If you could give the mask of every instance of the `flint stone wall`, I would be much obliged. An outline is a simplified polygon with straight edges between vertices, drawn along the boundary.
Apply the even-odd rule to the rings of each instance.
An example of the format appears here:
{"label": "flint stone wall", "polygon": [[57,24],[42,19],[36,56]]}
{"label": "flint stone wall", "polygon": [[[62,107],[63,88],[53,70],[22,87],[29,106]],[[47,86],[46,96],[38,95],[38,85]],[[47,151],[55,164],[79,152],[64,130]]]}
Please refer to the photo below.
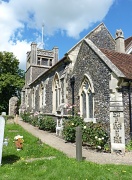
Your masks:
{"label": "flint stone wall", "polygon": [[[91,79],[93,83],[94,91],[94,119],[95,117],[97,122],[100,121],[106,124],[106,126],[109,133],[110,129],[110,124],[109,126],[110,120],[110,110],[109,112],[110,106],[110,95],[109,84],[111,71],[92,49],[84,42],[81,47],[78,57],[76,61],[75,66],[73,70],[73,74],[75,77],[75,88],[74,86],[75,92],[75,103],[76,105],[80,104],[79,93],[79,89],[81,86],[81,84],[85,74],[87,74]],[[71,87],[70,89],[69,87],[69,100],[72,99]]]}
{"label": "flint stone wall", "polygon": [[[50,113],[48,114],[52,113],[53,103],[54,103],[52,99],[53,94],[52,93],[52,85],[55,73],[57,72],[59,76],[59,78],[60,78],[64,71],[64,64],[61,65],[57,68],[53,70],[52,70],[50,74],[45,75],[39,79],[34,83],[32,84],[31,89],[34,89],[33,88],[34,86],[36,90],[35,93],[35,109],[32,108],[32,90],[30,92],[29,95],[29,104],[28,102],[29,106],[28,111],[32,111],[33,109],[34,113],[36,111],[40,111],[44,113]],[[39,100],[39,90],[41,83],[44,83],[45,84],[46,92],[46,106],[43,106],[45,107],[40,109]],[[62,84],[63,86],[65,85],[63,84]]]}

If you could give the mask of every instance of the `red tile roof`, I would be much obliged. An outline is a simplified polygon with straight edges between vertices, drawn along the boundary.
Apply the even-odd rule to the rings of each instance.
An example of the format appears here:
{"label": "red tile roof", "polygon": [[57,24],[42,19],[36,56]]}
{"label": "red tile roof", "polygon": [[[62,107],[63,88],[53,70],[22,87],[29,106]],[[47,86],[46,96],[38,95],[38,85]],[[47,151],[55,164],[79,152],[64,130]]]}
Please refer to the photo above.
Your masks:
{"label": "red tile roof", "polygon": [[127,47],[132,41],[132,36],[128,38],[125,40],[125,47]]}
{"label": "red tile roof", "polygon": [[113,64],[125,75],[127,79],[132,79],[132,55],[128,54],[120,53],[115,51],[103,49],[100,49]]}

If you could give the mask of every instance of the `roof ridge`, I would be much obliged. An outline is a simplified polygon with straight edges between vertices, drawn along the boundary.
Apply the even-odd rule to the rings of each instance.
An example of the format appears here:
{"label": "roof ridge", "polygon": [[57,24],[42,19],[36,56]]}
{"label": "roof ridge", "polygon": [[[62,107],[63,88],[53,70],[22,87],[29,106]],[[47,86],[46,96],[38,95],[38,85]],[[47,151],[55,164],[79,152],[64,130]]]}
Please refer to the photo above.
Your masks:
{"label": "roof ridge", "polygon": [[118,52],[114,50],[107,49],[103,48],[98,48],[101,50],[103,50],[116,53],[128,56],[132,56],[132,54],[130,54]]}

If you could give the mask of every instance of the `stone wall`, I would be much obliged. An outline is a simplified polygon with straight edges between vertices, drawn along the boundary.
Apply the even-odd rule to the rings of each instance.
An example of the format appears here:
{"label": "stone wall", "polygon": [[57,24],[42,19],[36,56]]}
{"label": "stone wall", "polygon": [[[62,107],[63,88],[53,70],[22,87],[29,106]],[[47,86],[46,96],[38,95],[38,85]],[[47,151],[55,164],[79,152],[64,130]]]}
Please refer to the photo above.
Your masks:
{"label": "stone wall", "polygon": [[26,84],[28,84],[35,80],[39,75],[43,73],[49,69],[48,67],[33,66],[29,66],[31,67],[26,71],[25,78]]}
{"label": "stone wall", "polygon": [[48,67],[42,67],[36,66],[32,66],[32,81],[34,81],[39,75],[43,73],[49,69]]}
{"label": "stone wall", "polygon": [[113,50],[115,50],[115,42],[113,38],[112,37],[109,32],[103,24],[101,25],[96,30],[89,34],[88,38],[99,48],[103,48]]}
{"label": "stone wall", "polygon": [[[48,74],[48,73],[45,75],[40,78],[42,79],[38,79],[36,82],[32,84],[30,93],[28,94],[29,98],[29,111],[32,111],[32,89],[34,86],[36,90],[35,91],[35,107],[34,111],[40,111],[44,113],[52,113],[53,103],[54,103],[52,99],[53,94],[52,91],[52,85],[54,76],[57,71],[58,74],[60,78],[63,73],[64,69],[65,68],[63,64],[61,65],[57,68],[53,70]],[[39,88],[41,83],[42,85],[42,82],[45,86],[46,90],[46,106],[43,106],[45,107],[40,109],[39,100]],[[64,96],[63,94],[62,96]]]}
{"label": "stone wall", "polygon": [[[110,72],[111,74],[110,70],[91,48],[84,42],[82,45],[77,59],[73,70],[73,74],[75,77],[75,104],[79,104],[80,103],[79,96],[79,90],[80,86],[85,74],[87,74],[91,79],[93,83],[95,95],[94,93],[94,115],[97,121],[99,121],[104,122],[107,126],[109,131],[109,125],[108,127],[110,117],[109,116],[110,98],[109,96],[110,92],[109,88]],[[71,90],[69,87],[69,99],[71,99]]]}
{"label": "stone wall", "polygon": [[[129,107],[129,98],[128,87],[123,87],[122,90],[123,95],[123,99],[124,113],[124,118],[125,132],[125,138],[126,144],[130,139],[130,122]],[[131,96],[132,98],[132,94],[131,92]],[[131,90],[132,92],[132,89]]]}

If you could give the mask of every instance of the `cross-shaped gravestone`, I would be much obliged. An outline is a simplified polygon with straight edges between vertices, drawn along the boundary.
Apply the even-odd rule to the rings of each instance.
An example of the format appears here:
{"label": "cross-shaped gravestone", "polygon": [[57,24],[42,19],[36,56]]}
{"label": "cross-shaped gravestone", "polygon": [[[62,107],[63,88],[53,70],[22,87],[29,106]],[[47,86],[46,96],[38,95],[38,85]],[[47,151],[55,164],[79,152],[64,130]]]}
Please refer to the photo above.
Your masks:
{"label": "cross-shaped gravestone", "polygon": [[3,146],[4,134],[5,120],[1,115],[0,118],[0,165],[1,167],[2,155],[2,150]]}

